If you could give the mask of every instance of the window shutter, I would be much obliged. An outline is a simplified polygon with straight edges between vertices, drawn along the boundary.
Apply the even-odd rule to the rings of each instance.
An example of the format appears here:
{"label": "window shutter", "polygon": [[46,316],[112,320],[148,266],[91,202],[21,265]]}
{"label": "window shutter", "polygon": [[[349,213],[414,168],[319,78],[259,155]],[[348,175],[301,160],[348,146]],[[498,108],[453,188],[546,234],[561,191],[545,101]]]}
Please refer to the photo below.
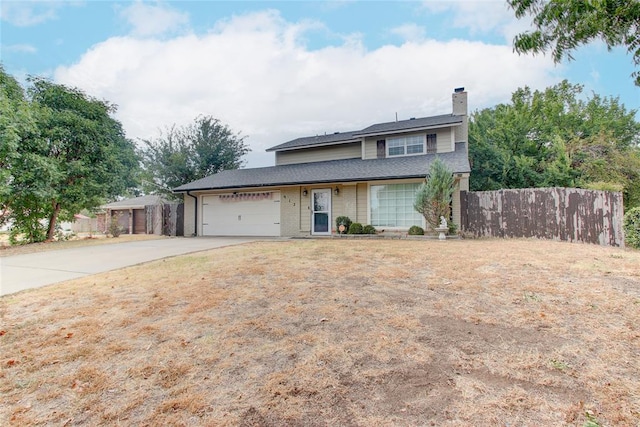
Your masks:
{"label": "window shutter", "polygon": [[386,156],[386,145],[385,140],[378,140],[377,143],[377,157],[378,159],[385,158]]}

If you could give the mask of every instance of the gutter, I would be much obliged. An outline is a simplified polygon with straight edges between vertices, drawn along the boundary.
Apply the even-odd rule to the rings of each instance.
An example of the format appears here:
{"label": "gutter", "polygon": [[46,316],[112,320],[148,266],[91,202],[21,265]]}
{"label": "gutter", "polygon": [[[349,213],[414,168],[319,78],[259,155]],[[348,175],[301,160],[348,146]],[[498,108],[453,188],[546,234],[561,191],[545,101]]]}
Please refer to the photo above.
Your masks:
{"label": "gutter", "polygon": [[197,237],[198,233],[197,232],[198,225],[197,227],[198,219],[198,198],[195,196],[191,194],[189,190],[188,189],[185,193],[185,194],[193,198],[195,202],[194,217],[194,232],[192,236]]}

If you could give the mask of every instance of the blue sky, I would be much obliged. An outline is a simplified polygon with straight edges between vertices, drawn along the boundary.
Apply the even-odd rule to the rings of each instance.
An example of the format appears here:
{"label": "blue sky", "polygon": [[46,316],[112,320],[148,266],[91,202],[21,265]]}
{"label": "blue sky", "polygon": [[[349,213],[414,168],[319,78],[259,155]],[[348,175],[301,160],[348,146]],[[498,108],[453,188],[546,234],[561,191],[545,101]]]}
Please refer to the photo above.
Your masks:
{"label": "blue sky", "polygon": [[206,1],[152,2],[98,1],[3,1],[0,5],[0,59],[6,71],[23,81],[27,75],[42,75],[119,105],[117,116],[131,139],[157,138],[168,126],[187,124],[200,114],[213,115],[244,136],[252,151],[247,158],[247,167],[271,165],[274,158],[263,150],[293,138],[326,132],[360,129],[377,122],[406,118],[451,112],[451,91],[463,85],[469,93],[470,111],[508,101],[512,92],[525,84],[539,90],[565,79],[585,85],[585,92],[618,97],[630,109],[640,109],[640,89],[634,86],[630,75],[634,70],[631,59],[622,48],[610,52],[599,42],[576,51],[575,61],[555,66],[548,57],[518,56],[510,46],[514,35],[528,28],[528,21],[516,20],[504,1],[286,1],[282,2],[252,1],[220,2]]}

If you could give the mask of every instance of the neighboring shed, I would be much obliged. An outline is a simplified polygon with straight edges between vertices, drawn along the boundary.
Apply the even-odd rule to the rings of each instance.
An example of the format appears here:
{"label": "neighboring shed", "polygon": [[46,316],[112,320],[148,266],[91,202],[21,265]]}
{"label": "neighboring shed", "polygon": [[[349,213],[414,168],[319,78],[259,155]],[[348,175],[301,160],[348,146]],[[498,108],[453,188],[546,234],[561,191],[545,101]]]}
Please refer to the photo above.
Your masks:
{"label": "neighboring shed", "polygon": [[120,226],[122,232],[130,234],[162,234],[163,230],[163,207],[168,201],[157,195],[149,195],[113,202],[100,207],[105,210],[104,232],[106,232],[109,228],[111,221],[117,220]]}

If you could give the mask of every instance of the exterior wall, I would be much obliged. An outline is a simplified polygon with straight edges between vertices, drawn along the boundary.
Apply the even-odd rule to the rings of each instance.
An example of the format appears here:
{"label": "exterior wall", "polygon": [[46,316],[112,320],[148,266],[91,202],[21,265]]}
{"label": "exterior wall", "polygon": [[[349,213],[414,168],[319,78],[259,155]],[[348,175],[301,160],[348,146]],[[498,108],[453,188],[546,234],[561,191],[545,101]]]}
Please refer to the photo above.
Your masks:
{"label": "exterior wall", "polygon": [[314,148],[301,149],[289,151],[276,152],[276,166],[290,164],[315,162],[322,161],[347,159],[356,158],[361,158],[361,143],[359,142],[358,142]]}
{"label": "exterior wall", "polygon": [[463,174],[463,176],[459,178],[456,189],[452,197],[452,219],[455,224],[460,228],[461,222],[461,208],[460,191],[469,191],[469,174]]}
{"label": "exterior wall", "polygon": [[[342,215],[347,216],[353,221],[357,216],[357,185],[345,185],[341,187],[341,192],[340,194],[343,199],[342,212],[338,216]],[[335,226],[335,219],[334,224]]]}
{"label": "exterior wall", "polygon": [[[437,152],[439,153],[450,152],[454,150],[454,146],[451,139],[452,137],[451,127],[445,127],[447,128],[442,128],[418,132],[403,134],[389,135],[365,138],[364,159],[377,159],[377,141],[380,139],[387,139],[396,136],[426,135],[427,134],[436,133],[437,137]],[[454,129],[460,128],[460,126],[455,126]]]}
{"label": "exterior wall", "polygon": [[[195,215],[195,202],[194,198],[184,193],[184,236],[192,236],[196,234],[196,227],[194,215]],[[201,219],[199,216],[199,222]]]}
{"label": "exterior wall", "polygon": [[[287,237],[302,237],[311,235],[311,194],[313,189],[331,189],[331,224],[332,232],[336,232],[336,220],[338,216],[348,215],[354,222],[364,218],[362,224],[366,223],[366,195],[367,189],[366,184],[352,185],[332,184],[322,184],[313,186],[289,187],[280,189],[281,193],[281,235]],[[302,195],[303,189],[307,189],[307,196]],[[338,195],[334,194],[336,186],[338,190]],[[360,208],[360,203],[365,203],[364,207]],[[360,194],[364,195],[360,201]]]}
{"label": "exterior wall", "polygon": [[[379,182],[371,182],[369,183],[345,184],[321,184],[310,186],[295,186],[269,189],[272,191],[280,191],[281,196],[280,213],[280,230],[281,236],[290,237],[302,237],[311,235],[311,194],[313,189],[331,189],[331,227],[334,234],[337,216],[347,216],[354,222],[358,222],[364,225],[369,224],[369,184],[379,184]],[[195,209],[195,202],[192,197],[185,195],[184,200],[184,236],[192,236],[195,231],[194,215]],[[469,174],[458,177],[458,186],[453,196],[452,213],[454,223],[460,225],[460,191],[468,191]],[[199,201],[198,212],[198,221],[202,222],[202,208]],[[221,192],[202,192],[193,194],[198,196],[216,194]],[[413,179],[393,181],[398,183],[407,182],[419,182]],[[302,193],[304,189],[308,190],[306,197]],[[335,192],[336,186],[339,191],[337,196]],[[200,229],[197,235],[201,235]]]}
{"label": "exterior wall", "polygon": [[[300,235],[301,231],[302,206],[303,202],[300,187],[289,187],[280,189],[281,195],[280,230],[282,236],[295,236]],[[308,195],[305,199],[309,199]]]}
{"label": "exterior wall", "polygon": [[384,139],[381,137],[369,137],[365,139],[364,155],[363,159],[376,159],[377,157],[377,140],[382,139]]}
{"label": "exterior wall", "polygon": [[455,128],[455,142],[468,142],[468,115],[467,96],[467,92],[461,92],[452,94],[452,114],[460,116],[464,116],[463,119],[462,125]]}
{"label": "exterior wall", "polygon": [[451,140],[451,128],[446,128],[442,129],[438,129],[436,133],[437,135],[437,152],[440,153],[449,152],[453,151],[452,147],[454,147]]}
{"label": "exterior wall", "polygon": [[350,218],[354,221],[363,224],[368,224],[368,184],[364,183],[357,183],[357,190],[356,199],[357,203],[356,205],[357,213],[355,218]]}

